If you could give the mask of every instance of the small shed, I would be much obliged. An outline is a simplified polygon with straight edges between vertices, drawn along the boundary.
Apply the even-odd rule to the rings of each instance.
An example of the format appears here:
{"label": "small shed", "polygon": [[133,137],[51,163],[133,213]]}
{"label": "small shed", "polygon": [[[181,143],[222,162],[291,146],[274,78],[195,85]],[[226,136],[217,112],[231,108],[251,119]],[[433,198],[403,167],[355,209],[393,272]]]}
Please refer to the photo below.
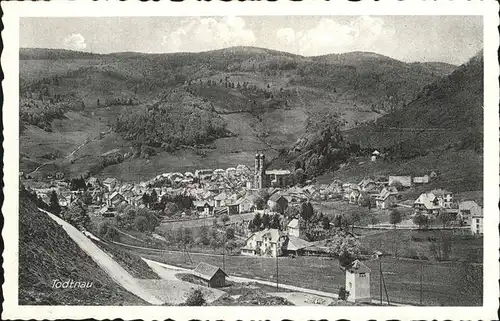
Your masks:
{"label": "small shed", "polygon": [[216,287],[225,287],[225,280],[227,275],[221,268],[208,264],[202,261],[193,271],[193,275],[199,279],[204,286],[215,288]]}

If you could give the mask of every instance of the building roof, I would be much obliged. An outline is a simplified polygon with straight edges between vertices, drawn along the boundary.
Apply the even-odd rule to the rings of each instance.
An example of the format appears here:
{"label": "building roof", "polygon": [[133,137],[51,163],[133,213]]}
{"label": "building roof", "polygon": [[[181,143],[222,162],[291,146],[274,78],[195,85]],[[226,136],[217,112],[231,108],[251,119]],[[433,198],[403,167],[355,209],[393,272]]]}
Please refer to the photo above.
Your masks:
{"label": "building roof", "polygon": [[226,200],[228,198],[225,192],[222,192],[216,196],[215,197],[214,199],[217,200]]}
{"label": "building roof", "polygon": [[382,200],[382,201],[387,199],[390,195],[396,195],[398,194],[397,190],[393,191],[395,190],[391,188],[383,188],[383,189],[380,193],[376,198],[378,200]]}
{"label": "building roof", "polygon": [[106,178],[103,182],[105,184],[110,184],[117,181],[117,179],[112,177],[110,177]]}
{"label": "building roof", "polygon": [[265,173],[267,175],[289,175],[291,172],[288,170],[278,169],[274,169],[276,170],[266,170]]}
{"label": "building roof", "polygon": [[480,206],[474,201],[470,200],[467,201],[464,201],[459,203],[459,209],[464,210],[468,210],[472,208]]}
{"label": "building roof", "polygon": [[288,250],[296,251],[310,246],[313,244],[295,236],[291,235],[292,236],[288,236],[288,240],[286,248]]}
{"label": "building roof", "polygon": [[257,241],[262,241],[263,238],[270,238],[271,243],[272,242],[277,242],[282,235],[283,237],[284,233],[283,232],[277,229],[264,229],[266,230],[259,231],[252,234],[247,238],[247,240],[253,237],[255,237],[256,242]]}
{"label": "building roof", "polygon": [[115,198],[115,197],[119,195],[123,197],[124,196],[120,193],[116,191],[112,193],[109,198],[111,200]]}
{"label": "building roof", "polygon": [[213,207],[214,206],[212,201],[205,201],[201,200],[203,201],[193,201],[193,205],[196,207],[203,207],[207,204],[211,207]]}
{"label": "building roof", "polygon": [[432,192],[428,192],[426,193],[422,193],[417,200],[415,200],[414,204],[420,204],[424,206],[425,208],[430,210],[442,208],[440,206],[434,203],[436,197]]}
{"label": "building roof", "polygon": [[226,277],[227,275],[223,270],[218,267],[208,264],[204,262],[200,262],[197,267],[193,270],[193,274],[205,280],[211,280],[219,269]]}
{"label": "building roof", "polygon": [[360,261],[359,260],[355,260],[348,266],[346,270],[352,273],[370,273],[371,271],[367,266]]}
{"label": "building roof", "polygon": [[275,202],[277,202],[280,198],[284,197],[279,193],[274,193],[274,194],[270,196],[269,200]]}
{"label": "building roof", "polygon": [[297,228],[299,227],[299,223],[298,219],[292,219],[287,226],[288,227],[293,228]]}

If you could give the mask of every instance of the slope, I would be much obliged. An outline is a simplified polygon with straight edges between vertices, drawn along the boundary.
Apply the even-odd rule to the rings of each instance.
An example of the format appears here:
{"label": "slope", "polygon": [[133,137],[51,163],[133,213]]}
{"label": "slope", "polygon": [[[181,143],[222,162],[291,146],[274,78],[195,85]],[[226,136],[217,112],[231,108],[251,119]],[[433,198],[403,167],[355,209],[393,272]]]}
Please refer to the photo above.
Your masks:
{"label": "slope", "polygon": [[[145,305],[146,302],[117,285],[96,263],[71,240],[63,229],[46,215],[40,212],[26,193],[21,190],[20,195],[19,222],[19,304],[24,305]],[[92,286],[84,289],[53,288],[54,280],[69,281],[92,282]]]}
{"label": "slope", "polygon": [[[376,122],[343,131],[341,136],[327,134],[338,132],[339,127],[335,120],[327,121],[324,127],[331,127],[325,136],[325,130],[313,132],[303,136],[293,148],[273,161],[272,166],[295,168],[301,167],[310,178],[320,173],[328,175],[317,178],[321,181],[328,181],[333,177],[357,180],[367,176],[378,175],[424,175],[434,171],[438,173],[439,179],[435,181],[436,187],[445,186],[456,191],[482,190],[483,92],[483,61],[481,52],[452,73],[423,88],[410,103],[379,118]],[[371,152],[376,149],[383,153],[385,157],[374,163],[369,161]]]}
{"label": "slope", "polygon": [[[105,175],[125,175],[124,179],[132,179],[144,166],[146,174],[154,170],[150,164],[160,164],[163,168],[173,170],[179,169],[178,163],[206,167],[225,167],[240,163],[250,164],[255,149],[266,150],[272,157],[281,149],[290,147],[312,127],[317,128],[323,121],[325,114],[339,118],[341,128],[348,129],[376,119],[393,109],[399,108],[407,102],[417,90],[447,72],[445,68],[426,68],[370,53],[351,53],[318,57],[306,57],[261,48],[247,47],[234,47],[225,49],[198,53],[146,54],[132,52],[93,56],[63,51],[21,49],[20,78],[22,133],[21,139],[22,167],[33,170],[46,161],[43,154],[32,155],[32,151],[46,146],[49,151],[56,149],[51,156],[58,160],[84,142],[90,129],[92,139],[107,130],[106,125],[113,126],[119,133],[86,145],[68,162],[53,162],[54,166],[42,167],[42,173],[47,174],[59,170],[71,176],[83,174],[93,167]],[[201,140],[195,137],[205,137],[206,131],[185,134],[186,130],[197,126],[185,126],[179,133],[179,137],[192,137],[175,142],[155,139],[159,119],[165,118],[161,111],[154,108],[173,89],[184,93],[181,98],[186,102],[174,108],[177,115],[188,123],[191,117],[183,109],[196,118],[203,118],[209,109],[211,119],[222,118],[224,125],[219,135],[213,135],[213,141],[200,145]],[[118,148],[123,156],[130,151],[130,147],[144,145],[155,149],[156,157],[130,158],[116,165],[94,166],[100,160],[94,156]],[[118,114],[130,114],[143,123],[131,121],[121,122],[123,126],[115,126]],[[84,123],[101,125],[82,128],[74,117],[66,117],[71,111],[84,117]],[[81,128],[68,135],[55,125],[58,121],[65,124],[66,128]],[[55,147],[54,142],[61,136],[70,140],[64,147]],[[138,127],[150,128],[138,135]],[[200,105],[205,111],[196,110]],[[104,151],[99,145],[107,146]]]}

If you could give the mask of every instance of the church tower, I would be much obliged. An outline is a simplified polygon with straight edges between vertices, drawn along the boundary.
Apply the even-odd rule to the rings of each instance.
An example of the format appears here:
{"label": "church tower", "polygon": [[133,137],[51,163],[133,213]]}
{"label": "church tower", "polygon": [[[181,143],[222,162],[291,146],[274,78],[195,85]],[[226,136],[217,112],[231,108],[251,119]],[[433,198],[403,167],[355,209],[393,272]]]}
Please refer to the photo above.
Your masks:
{"label": "church tower", "polygon": [[258,153],[255,155],[255,159],[254,180],[254,188],[259,189],[261,189],[265,186],[263,186],[265,162],[265,157],[263,153]]}

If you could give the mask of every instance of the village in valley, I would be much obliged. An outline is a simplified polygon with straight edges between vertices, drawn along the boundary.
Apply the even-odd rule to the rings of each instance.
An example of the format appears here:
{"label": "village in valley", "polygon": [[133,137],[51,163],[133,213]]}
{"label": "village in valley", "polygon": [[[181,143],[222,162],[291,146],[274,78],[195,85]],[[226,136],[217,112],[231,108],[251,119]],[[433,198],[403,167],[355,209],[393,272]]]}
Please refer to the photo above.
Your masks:
{"label": "village in valley", "polygon": [[[335,180],[320,184],[310,180],[304,181],[301,168],[291,171],[287,169],[268,169],[264,152],[255,154],[254,168],[243,165],[222,169],[201,169],[190,172],[162,173],[148,180],[139,182],[123,182],[113,177],[100,178],[92,176],[66,180],[61,172],[42,178],[21,173],[24,185],[36,198],[39,207],[55,214],[67,212],[78,225],[78,216],[90,218],[95,229],[91,232],[83,228],[83,233],[95,240],[102,239],[147,258],[170,263],[169,255],[159,256],[161,250],[175,251],[177,266],[189,268],[183,278],[207,288],[219,288],[223,291],[230,273],[238,280],[238,274],[266,287],[276,287],[275,294],[300,304],[315,302],[333,304],[332,297],[354,304],[423,304],[422,283],[408,295],[396,292],[391,302],[391,293],[387,293],[382,267],[378,262],[385,258],[423,264],[470,260],[477,248],[464,254],[460,242],[478,244],[482,242],[483,215],[480,197],[459,197],[445,187],[432,189],[428,188],[440,175],[434,171],[422,176],[403,175],[368,177],[359,182]],[[337,258],[339,263],[328,262],[325,268],[343,271],[344,277],[325,287],[302,288],[279,279],[279,264],[283,270],[298,257],[325,258]],[[261,268],[257,262],[253,271],[234,272],[230,262],[245,261],[245,257],[252,257],[267,264]],[[259,268],[266,269],[270,263],[269,258],[279,258],[268,279],[260,277]],[[376,150],[366,161],[374,164],[383,160],[384,155]],[[423,275],[421,270],[411,282],[422,282]],[[289,294],[295,287],[302,296]],[[209,260],[195,256],[213,254]],[[379,287],[385,287],[385,292],[378,296]],[[387,269],[392,271],[391,261],[387,261]],[[379,279],[380,286],[373,283],[374,278]],[[432,305],[445,303],[426,301]],[[213,301],[218,296],[211,293]],[[373,264],[377,271],[370,269]]]}
{"label": "village in valley", "polygon": [[[19,149],[19,195],[17,211],[18,305],[66,306],[421,306],[482,306],[484,249],[484,208],[484,139],[484,97],[483,16],[248,16],[242,17],[100,17],[62,18],[23,17],[20,24],[19,73]],[[465,22],[470,33],[449,34],[461,30]],[[74,284],[94,286],[75,290]]]}

